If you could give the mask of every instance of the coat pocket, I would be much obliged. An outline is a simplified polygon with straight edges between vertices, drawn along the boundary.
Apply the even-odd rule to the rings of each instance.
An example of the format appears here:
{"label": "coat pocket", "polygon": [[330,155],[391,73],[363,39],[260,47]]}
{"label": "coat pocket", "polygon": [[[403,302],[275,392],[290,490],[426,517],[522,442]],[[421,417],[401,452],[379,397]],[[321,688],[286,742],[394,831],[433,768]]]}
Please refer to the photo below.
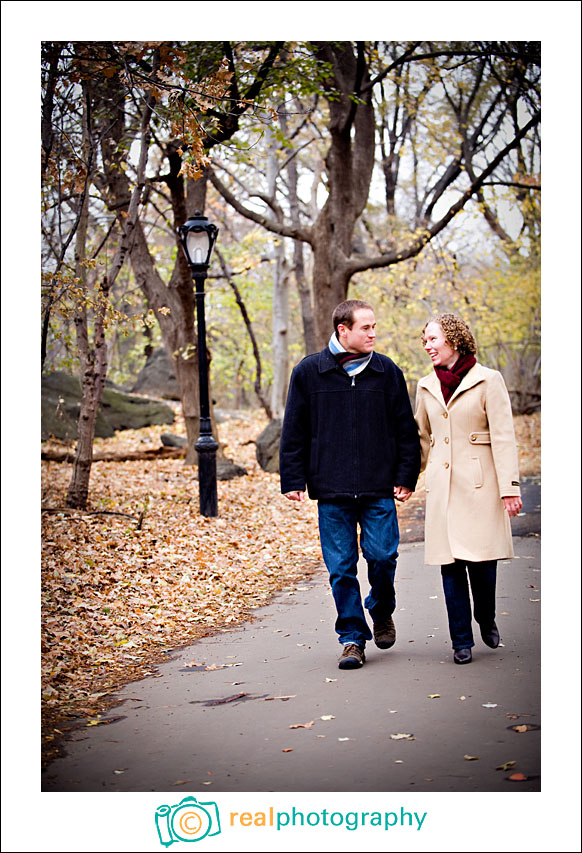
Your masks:
{"label": "coat pocket", "polygon": [[469,440],[471,444],[490,445],[491,443],[490,432],[472,432],[469,436]]}
{"label": "coat pocket", "polygon": [[476,457],[471,457],[471,463],[473,478],[473,484],[475,488],[481,488],[483,485],[483,475],[480,458]]}

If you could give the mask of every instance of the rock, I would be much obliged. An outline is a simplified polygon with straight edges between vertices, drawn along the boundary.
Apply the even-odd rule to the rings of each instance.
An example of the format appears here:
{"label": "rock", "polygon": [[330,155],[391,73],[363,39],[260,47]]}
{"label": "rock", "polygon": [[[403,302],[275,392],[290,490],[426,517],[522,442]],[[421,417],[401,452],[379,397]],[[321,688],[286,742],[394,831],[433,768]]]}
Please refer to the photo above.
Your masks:
{"label": "rock", "polygon": [[281,419],[273,419],[261,433],[256,440],[256,454],[257,460],[262,469],[271,473],[279,473],[279,449],[282,425]]}
{"label": "rock", "polygon": [[[247,472],[245,468],[228,459],[217,457],[217,480],[228,480],[247,475]],[[179,436],[169,433],[162,433],[161,438],[162,444],[167,447],[172,447],[185,448],[187,445],[187,440],[184,436]]]}
{"label": "rock", "polygon": [[245,468],[235,463],[231,460],[224,458],[217,458],[217,479],[222,481],[234,479],[234,478],[247,475],[247,472]]}
{"label": "rock", "polygon": [[187,446],[187,440],[185,437],[176,435],[169,433],[162,433],[160,437],[163,445],[167,447],[174,447],[183,448]]}
{"label": "rock", "polygon": [[[152,425],[174,422],[174,412],[165,402],[122,392],[108,385],[104,388],[96,422],[95,436],[103,438],[111,437],[116,430],[137,429]],[[80,380],[63,372],[57,371],[41,377],[41,439],[46,440],[51,436],[61,439],[75,439],[77,435],[77,423],[80,411],[81,391]]]}
{"label": "rock", "polygon": [[176,378],[172,361],[164,348],[157,348],[151,353],[131,389],[132,393],[149,395],[163,399],[180,400],[180,389]]}

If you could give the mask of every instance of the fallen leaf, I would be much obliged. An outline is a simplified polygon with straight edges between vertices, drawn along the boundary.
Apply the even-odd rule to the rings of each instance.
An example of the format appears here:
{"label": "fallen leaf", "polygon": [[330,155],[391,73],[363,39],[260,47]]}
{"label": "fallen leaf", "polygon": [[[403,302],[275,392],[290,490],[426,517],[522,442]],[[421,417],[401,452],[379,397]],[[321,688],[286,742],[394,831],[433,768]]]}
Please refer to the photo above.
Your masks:
{"label": "fallen leaf", "polygon": [[337,679],[335,679],[327,678],[326,676],[325,681],[327,683],[332,683],[337,682]]}
{"label": "fallen leaf", "polygon": [[172,786],[182,786],[192,781],[190,780],[178,780],[173,783],[172,782]]}
{"label": "fallen leaf", "polygon": [[287,753],[293,751],[293,748],[286,748],[282,749],[282,752]]}
{"label": "fallen leaf", "polygon": [[308,723],[304,724],[295,724],[289,725],[289,728],[292,729],[304,728],[308,729],[312,727],[314,723],[314,719]]}
{"label": "fallen leaf", "polygon": [[398,733],[396,734],[392,734],[391,733],[390,738],[395,740],[408,739],[412,738],[414,736],[410,733]]}
{"label": "fallen leaf", "polygon": [[348,741],[352,739],[348,737],[344,737],[342,738],[338,738],[338,741],[344,742],[342,741]]}
{"label": "fallen leaf", "polygon": [[464,757],[465,760],[470,761],[474,761],[479,760],[479,757],[475,756],[472,756],[465,754]]}
{"label": "fallen leaf", "polygon": [[495,708],[499,706],[495,703],[486,703],[482,705],[482,707],[487,708]]}
{"label": "fallen leaf", "polygon": [[123,768],[121,769],[115,769],[114,772],[113,770],[114,774],[119,775],[123,774],[127,769],[128,768]]}
{"label": "fallen leaf", "polygon": [[512,781],[527,781],[528,777],[522,773],[515,773],[511,775],[510,774],[509,779]]}
{"label": "fallen leaf", "polygon": [[213,671],[218,669],[219,668],[215,665],[217,664],[211,664],[204,669],[207,671]]}
{"label": "fallen leaf", "polygon": [[434,595],[436,596],[429,596],[430,599],[433,600],[438,598],[438,596]]}
{"label": "fallen leaf", "polygon": [[324,715],[319,718],[324,721],[328,721],[336,718],[335,717],[334,715]]}
{"label": "fallen leaf", "polygon": [[213,784],[213,782],[211,781],[205,781],[201,784],[208,786]]}
{"label": "fallen leaf", "polygon": [[402,764],[404,763],[403,760],[395,760],[394,763],[398,764]]}
{"label": "fallen leaf", "polygon": [[200,662],[192,661],[184,665],[184,668],[188,668],[201,666],[205,666],[205,662]]}
{"label": "fallen leaf", "polygon": [[460,701],[465,701],[466,699],[466,698],[463,694],[463,696],[458,697]]}
{"label": "fallen leaf", "polygon": [[436,693],[437,694],[428,694],[428,697],[426,698],[433,699],[440,698],[440,694]]}
{"label": "fallen leaf", "polygon": [[495,768],[496,770],[500,770],[505,771],[514,766],[515,766],[516,762],[517,761],[509,761]]}

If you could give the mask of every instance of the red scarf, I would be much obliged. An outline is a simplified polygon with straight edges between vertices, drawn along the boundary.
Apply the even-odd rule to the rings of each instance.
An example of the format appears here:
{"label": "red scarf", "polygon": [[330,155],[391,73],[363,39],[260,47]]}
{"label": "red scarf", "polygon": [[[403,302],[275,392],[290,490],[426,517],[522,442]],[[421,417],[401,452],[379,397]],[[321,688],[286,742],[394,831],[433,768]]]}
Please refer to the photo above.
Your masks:
{"label": "red scarf", "polygon": [[468,371],[476,364],[476,359],[474,355],[468,353],[459,357],[451,369],[440,366],[435,366],[435,371],[440,381],[442,392],[446,405]]}

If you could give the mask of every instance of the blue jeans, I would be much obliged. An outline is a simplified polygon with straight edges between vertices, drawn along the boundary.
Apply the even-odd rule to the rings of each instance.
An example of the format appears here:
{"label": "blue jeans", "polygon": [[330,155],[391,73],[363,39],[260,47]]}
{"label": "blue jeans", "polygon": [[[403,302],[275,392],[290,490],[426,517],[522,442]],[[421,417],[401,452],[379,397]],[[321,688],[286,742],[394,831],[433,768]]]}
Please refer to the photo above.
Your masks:
{"label": "blue jeans", "polygon": [[328,571],[337,613],[335,628],[341,644],[354,643],[363,648],[372,635],[365,617],[357,575],[358,549],[357,526],[360,525],[360,545],[368,566],[368,578],[371,588],[364,604],[375,623],[390,617],[395,609],[395,597],[394,582],[399,534],[395,504],[392,498],[358,498],[328,501],[320,500],[318,505],[320,538],[323,556]]}
{"label": "blue jeans", "polygon": [[472,626],[471,604],[467,576],[468,572],[473,600],[474,615],[476,622],[486,630],[491,627],[495,619],[496,561],[472,562],[457,560],[441,567],[442,579],[449,624],[449,628],[453,649],[470,648],[474,646]]}

